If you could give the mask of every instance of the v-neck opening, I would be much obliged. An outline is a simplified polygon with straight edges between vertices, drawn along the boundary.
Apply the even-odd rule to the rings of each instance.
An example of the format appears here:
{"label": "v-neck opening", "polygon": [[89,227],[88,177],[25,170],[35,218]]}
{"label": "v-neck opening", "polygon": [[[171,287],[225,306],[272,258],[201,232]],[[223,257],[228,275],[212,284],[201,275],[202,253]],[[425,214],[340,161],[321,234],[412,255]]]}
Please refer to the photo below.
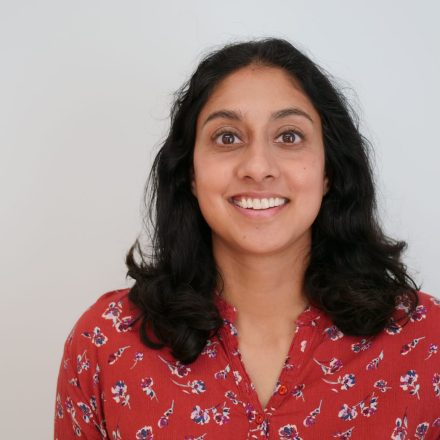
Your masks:
{"label": "v-neck opening", "polygon": [[[224,322],[221,333],[227,340],[230,345],[231,350],[227,350],[230,355],[230,363],[234,365],[235,369],[239,369],[242,376],[242,380],[237,386],[242,396],[250,402],[258,414],[262,417],[266,417],[281,404],[282,399],[287,397],[293,385],[294,380],[298,376],[306,348],[302,345],[312,343],[314,331],[304,334],[302,330],[304,329],[317,327],[321,317],[321,311],[314,306],[308,305],[298,316],[295,321],[295,327],[293,331],[288,351],[284,359],[284,363],[277,377],[275,385],[265,407],[261,402],[255,386],[249,375],[243,362],[239,348],[238,333],[236,326],[235,327],[238,310],[222,297],[216,293],[215,300]],[[300,341],[297,337],[305,337],[305,339]],[[296,355],[296,359],[291,358]]]}

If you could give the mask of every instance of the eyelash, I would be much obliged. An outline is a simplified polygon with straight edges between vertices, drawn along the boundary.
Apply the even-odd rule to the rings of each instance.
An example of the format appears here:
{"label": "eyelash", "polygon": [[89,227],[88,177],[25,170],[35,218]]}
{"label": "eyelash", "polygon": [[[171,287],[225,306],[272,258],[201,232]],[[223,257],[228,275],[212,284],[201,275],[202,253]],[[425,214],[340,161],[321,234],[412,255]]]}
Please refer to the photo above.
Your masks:
{"label": "eyelash", "polygon": [[[232,130],[228,129],[225,129],[218,131],[212,138],[214,141],[224,134],[229,134],[234,136],[239,137],[237,133]],[[278,137],[282,136],[286,134],[293,134],[298,137],[302,140],[304,139],[304,136],[300,131],[292,129],[289,129],[279,134]],[[231,143],[233,144],[221,144],[223,145],[230,146],[235,145],[235,143]],[[295,144],[290,142],[286,144]]]}

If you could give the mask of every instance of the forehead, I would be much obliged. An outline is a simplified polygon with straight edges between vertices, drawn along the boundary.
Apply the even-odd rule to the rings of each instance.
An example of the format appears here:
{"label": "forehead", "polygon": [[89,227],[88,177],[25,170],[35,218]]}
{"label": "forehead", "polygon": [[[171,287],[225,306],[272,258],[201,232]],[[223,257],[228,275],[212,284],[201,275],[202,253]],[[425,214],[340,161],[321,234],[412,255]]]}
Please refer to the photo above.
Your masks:
{"label": "forehead", "polygon": [[214,89],[211,95],[201,111],[198,118],[199,125],[210,112],[222,109],[238,111],[245,116],[266,116],[282,108],[295,107],[303,110],[312,116],[314,120],[319,121],[319,117],[312,103],[300,86],[298,81],[291,77],[285,70],[275,67],[260,66],[252,65],[240,69],[225,77]]}

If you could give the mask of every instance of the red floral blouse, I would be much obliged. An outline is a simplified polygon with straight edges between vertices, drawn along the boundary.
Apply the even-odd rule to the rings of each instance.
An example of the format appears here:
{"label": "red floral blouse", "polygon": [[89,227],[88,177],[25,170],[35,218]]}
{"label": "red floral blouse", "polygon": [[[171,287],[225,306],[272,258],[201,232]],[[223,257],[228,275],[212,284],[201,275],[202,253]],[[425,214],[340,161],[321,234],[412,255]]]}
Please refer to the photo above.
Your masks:
{"label": "red floral blouse", "polygon": [[[138,334],[139,322],[131,324],[138,312],[129,300],[127,289],[105,293],[81,316],[66,341],[58,379],[55,409],[55,440],[81,439],[139,440],[154,439],[208,440],[213,439],[395,439],[440,439],[440,301],[425,293],[419,292],[420,304],[403,327],[394,318],[377,337],[354,337],[345,335],[318,309],[309,307],[299,316],[289,352],[272,396],[264,410],[240,358],[235,321],[237,310],[220,297],[216,298],[224,323],[218,335],[208,340],[204,350],[194,363],[186,365],[174,360],[167,349],[153,350],[142,345]],[[396,314],[408,311],[404,302],[396,308]]]}

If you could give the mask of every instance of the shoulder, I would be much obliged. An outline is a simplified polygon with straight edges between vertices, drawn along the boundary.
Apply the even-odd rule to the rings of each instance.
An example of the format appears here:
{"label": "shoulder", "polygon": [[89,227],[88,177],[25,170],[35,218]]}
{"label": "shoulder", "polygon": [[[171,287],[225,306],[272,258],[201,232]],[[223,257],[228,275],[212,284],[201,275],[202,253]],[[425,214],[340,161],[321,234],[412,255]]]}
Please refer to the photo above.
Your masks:
{"label": "shoulder", "polygon": [[106,345],[114,345],[108,342],[119,343],[119,339],[124,339],[124,335],[134,333],[135,322],[140,312],[131,302],[128,297],[130,288],[105,292],[96,301],[84,311],[74,325],[66,340],[65,347],[66,350],[74,353],[80,353],[88,348],[89,353],[91,348],[98,349]]}
{"label": "shoulder", "polygon": [[[418,300],[418,304],[414,311],[408,315],[411,322],[415,323],[419,323],[424,326],[430,328],[434,331],[439,332],[437,323],[440,318],[440,300],[432,295],[422,291],[417,291]],[[403,308],[405,307],[403,304]]]}
{"label": "shoulder", "polygon": [[440,310],[440,298],[432,295],[428,293],[422,291],[418,291],[418,296],[420,304],[427,306],[435,310]]}
{"label": "shoulder", "polygon": [[440,331],[438,330],[437,321],[440,320],[440,301],[432,295],[422,291],[417,291],[417,306],[412,310],[408,297],[404,295],[400,297],[390,321],[390,325],[386,328],[385,327],[386,332],[392,335],[401,333],[402,329],[398,323],[404,323],[405,331],[408,332],[418,332],[422,330],[432,334],[440,335]]}
{"label": "shoulder", "polygon": [[79,326],[99,321],[103,319],[110,321],[116,325],[127,313],[132,314],[136,312],[135,306],[130,301],[128,297],[130,289],[121,289],[109,291],[101,295],[92,305],[87,308],[77,321],[76,326]]}

